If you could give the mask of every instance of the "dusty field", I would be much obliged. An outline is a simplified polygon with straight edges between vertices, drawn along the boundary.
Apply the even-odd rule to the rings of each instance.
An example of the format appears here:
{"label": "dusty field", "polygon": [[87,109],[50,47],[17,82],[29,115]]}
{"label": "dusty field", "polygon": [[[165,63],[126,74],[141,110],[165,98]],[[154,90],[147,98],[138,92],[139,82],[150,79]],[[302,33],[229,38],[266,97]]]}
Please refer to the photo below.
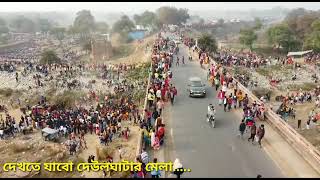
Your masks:
{"label": "dusty field", "polygon": [[110,63],[115,64],[121,63],[132,64],[139,62],[146,62],[150,60],[147,58],[146,58],[149,54],[150,53],[146,53],[146,47],[148,43],[151,48],[151,46],[155,39],[154,40],[154,36],[150,36],[150,37],[145,38],[142,43],[135,41],[131,43],[130,42],[130,46],[134,47],[134,49],[133,53],[128,56],[115,60],[109,61]]}

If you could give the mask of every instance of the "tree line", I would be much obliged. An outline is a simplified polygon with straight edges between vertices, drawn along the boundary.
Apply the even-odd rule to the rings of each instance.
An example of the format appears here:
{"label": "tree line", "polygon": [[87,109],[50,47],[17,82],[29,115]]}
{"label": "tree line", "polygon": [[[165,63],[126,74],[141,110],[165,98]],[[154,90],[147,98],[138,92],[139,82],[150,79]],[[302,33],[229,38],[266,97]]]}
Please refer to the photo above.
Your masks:
{"label": "tree line", "polygon": [[[320,11],[316,11],[306,10],[302,8],[297,8],[288,13],[284,20],[280,23],[274,25],[267,29],[266,34],[267,39],[268,37],[268,43],[275,48],[280,49],[285,52],[293,51],[306,50],[312,49],[316,52],[320,52]],[[239,39],[241,43],[245,45],[251,49],[253,44],[257,39],[257,35],[254,28],[240,30],[240,35]]]}
{"label": "tree line", "polygon": [[48,32],[56,36],[59,40],[64,38],[64,34],[67,33],[73,35],[77,34],[85,41],[91,37],[92,33],[112,33],[114,32],[119,33],[124,36],[129,32],[135,29],[135,25],[141,25],[150,28],[155,31],[162,27],[163,24],[175,24],[180,25],[186,22],[189,17],[188,10],[186,9],[178,9],[174,7],[169,7],[165,6],[157,9],[156,12],[146,11],[140,14],[135,14],[131,20],[127,15],[124,15],[110,27],[106,22],[97,22],[92,14],[89,10],[82,10],[77,13],[75,18],[73,24],[68,27],[64,27],[60,26],[56,23],[44,18],[40,18],[33,20],[21,15],[15,18],[9,22],[7,22],[2,18],[0,18],[0,42],[6,43],[5,35],[9,32],[26,33],[42,32],[47,33]]}

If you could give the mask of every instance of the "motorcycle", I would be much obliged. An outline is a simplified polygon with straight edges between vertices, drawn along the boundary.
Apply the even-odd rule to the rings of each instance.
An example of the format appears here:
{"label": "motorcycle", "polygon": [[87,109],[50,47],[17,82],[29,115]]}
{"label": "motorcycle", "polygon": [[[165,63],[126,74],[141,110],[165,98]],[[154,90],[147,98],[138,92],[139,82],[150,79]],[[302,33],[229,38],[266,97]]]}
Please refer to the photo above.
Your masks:
{"label": "motorcycle", "polygon": [[210,114],[210,118],[208,114],[207,113],[207,120],[211,125],[214,129],[215,125],[215,117],[211,115]]}

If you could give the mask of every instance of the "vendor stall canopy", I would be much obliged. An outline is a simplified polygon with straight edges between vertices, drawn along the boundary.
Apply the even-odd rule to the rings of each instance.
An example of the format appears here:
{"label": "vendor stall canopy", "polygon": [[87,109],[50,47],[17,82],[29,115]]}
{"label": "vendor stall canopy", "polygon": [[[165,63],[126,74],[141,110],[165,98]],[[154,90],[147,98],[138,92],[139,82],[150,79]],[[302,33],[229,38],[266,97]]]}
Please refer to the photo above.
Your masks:
{"label": "vendor stall canopy", "polygon": [[314,50],[307,50],[309,51],[305,51],[293,52],[288,52],[287,56],[301,56],[309,53],[313,51]]}

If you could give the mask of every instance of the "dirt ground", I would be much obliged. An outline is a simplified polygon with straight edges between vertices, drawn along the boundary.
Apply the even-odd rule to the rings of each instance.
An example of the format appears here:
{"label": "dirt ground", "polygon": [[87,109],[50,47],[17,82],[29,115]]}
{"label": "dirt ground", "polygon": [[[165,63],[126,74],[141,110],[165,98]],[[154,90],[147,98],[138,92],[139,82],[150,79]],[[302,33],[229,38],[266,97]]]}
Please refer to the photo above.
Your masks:
{"label": "dirt ground", "polygon": [[[130,130],[130,136],[127,142],[124,138],[118,138],[114,140],[113,141],[113,142],[106,146],[105,145],[101,145],[99,141],[98,136],[96,135],[87,134],[85,137],[87,144],[88,149],[84,149],[79,155],[79,157],[84,159],[87,160],[90,155],[94,155],[96,157],[95,160],[97,160],[97,157],[106,157],[110,154],[114,162],[119,162],[123,160],[132,161],[134,161],[136,154],[135,154],[137,146],[138,139],[137,139],[139,131],[139,127],[130,125],[128,123]],[[103,176],[103,172],[84,172],[81,177],[90,178],[102,178]],[[113,176],[111,177],[121,177],[124,175],[121,173],[116,173],[111,175]],[[122,159],[120,160],[119,152],[118,151],[118,147],[122,147]],[[97,149],[99,149],[99,152],[97,152]]]}

